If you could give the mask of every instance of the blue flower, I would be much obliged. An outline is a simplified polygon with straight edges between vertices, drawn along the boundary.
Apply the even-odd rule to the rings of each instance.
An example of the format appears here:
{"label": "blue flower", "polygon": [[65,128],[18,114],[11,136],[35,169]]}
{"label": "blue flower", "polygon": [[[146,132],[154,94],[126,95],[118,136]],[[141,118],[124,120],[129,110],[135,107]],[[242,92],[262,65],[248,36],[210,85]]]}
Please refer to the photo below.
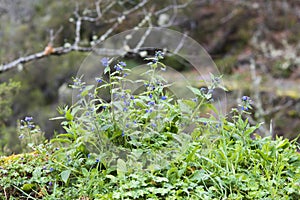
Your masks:
{"label": "blue flower", "polygon": [[207,88],[203,87],[201,89],[200,87],[200,91],[203,93],[206,93],[207,92]]}
{"label": "blue flower", "polygon": [[246,106],[241,106],[241,110],[244,111],[248,111],[248,107]]}
{"label": "blue flower", "polygon": [[79,86],[81,83],[81,79],[79,78],[75,78],[74,80],[74,84],[75,86]]}
{"label": "blue flower", "polygon": [[25,121],[28,122],[32,121],[34,119],[31,117],[25,117]]}
{"label": "blue flower", "polygon": [[55,171],[54,170],[53,166],[52,168],[51,166],[49,170],[51,171],[49,172],[51,172]]}
{"label": "blue flower", "polygon": [[126,63],[122,61],[120,61],[119,64],[120,65],[124,67],[126,66]]}
{"label": "blue flower", "polygon": [[128,101],[124,100],[123,102],[125,106],[129,106],[130,104]]}
{"label": "blue flower", "polygon": [[164,54],[162,51],[157,51],[155,54],[155,56],[161,59],[163,58]]}
{"label": "blue flower", "polygon": [[123,130],[121,136],[124,137],[125,135],[124,131]]}
{"label": "blue flower", "polygon": [[148,111],[148,109],[146,109],[146,113],[151,113],[153,111],[151,107]]}
{"label": "blue flower", "polygon": [[152,98],[154,96],[151,94],[149,94],[149,98]]}
{"label": "blue flower", "polygon": [[90,152],[87,156],[87,158],[90,158],[91,156]]}
{"label": "blue flower", "polygon": [[29,124],[26,126],[30,129],[31,129],[35,128],[35,125],[31,124]]}
{"label": "blue flower", "polygon": [[247,96],[243,96],[242,99],[242,101],[247,101],[251,99]]}
{"label": "blue flower", "polygon": [[100,78],[95,78],[96,82],[101,83],[102,83],[103,80]]}
{"label": "blue flower", "polygon": [[47,184],[50,186],[54,185],[53,184],[51,181]]}
{"label": "blue flower", "polygon": [[108,67],[109,63],[109,59],[106,57],[105,57],[101,59],[101,62],[104,67]]}
{"label": "blue flower", "polygon": [[168,98],[166,96],[162,96],[161,98],[162,100],[166,100]]}
{"label": "blue flower", "polygon": [[154,101],[150,101],[149,103],[148,101],[148,105],[152,106],[156,104],[155,103]]}
{"label": "blue flower", "polygon": [[91,99],[92,98],[95,96],[91,93],[88,93],[88,95]]}
{"label": "blue flower", "polygon": [[118,64],[113,67],[118,71],[122,71],[124,69]]}
{"label": "blue flower", "polygon": [[100,160],[99,158],[96,158],[95,162],[96,161],[97,164]]}

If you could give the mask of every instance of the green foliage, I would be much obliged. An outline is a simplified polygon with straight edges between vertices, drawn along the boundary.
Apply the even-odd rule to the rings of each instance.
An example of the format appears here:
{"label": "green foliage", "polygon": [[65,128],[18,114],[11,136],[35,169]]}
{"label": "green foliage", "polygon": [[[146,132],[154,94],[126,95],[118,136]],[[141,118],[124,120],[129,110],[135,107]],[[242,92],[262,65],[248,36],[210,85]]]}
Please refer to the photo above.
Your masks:
{"label": "green foliage", "polygon": [[[176,100],[166,89],[169,85],[157,72],[162,73],[165,67],[160,61],[162,54],[157,52],[155,57],[149,59],[149,69],[144,76],[149,78],[135,81],[129,79],[130,70],[124,68],[125,63],[118,61],[114,68],[109,67],[109,62],[103,62],[108,79],[96,78],[98,85],[87,86],[80,78],[75,78],[73,88],[78,91],[79,101],[72,106],[58,109],[62,116],[54,119],[63,119],[64,134],[58,134],[50,143],[32,145],[35,152],[0,159],[0,194],[6,199],[112,199],[296,199],[300,199],[300,154],[296,152],[296,144],[285,139],[260,138],[255,132],[259,125],[251,126],[246,117],[251,108],[250,97],[243,96],[239,109],[233,109],[231,118],[222,116],[214,117],[206,112],[216,113],[210,102],[211,91],[218,87],[219,77],[213,77],[209,92],[188,87],[195,95],[195,99]],[[110,101],[104,101],[98,97],[104,89],[110,89]],[[138,93],[125,86],[130,83],[140,85],[144,89]]]}
{"label": "green foliage", "polygon": [[18,133],[21,145],[22,152],[29,152],[33,150],[36,150],[35,147],[36,146],[43,143],[45,141],[44,134],[38,126],[33,122],[33,118],[31,117],[25,117],[25,119],[20,121],[20,122],[18,125]]}
{"label": "green foliage", "polygon": [[12,115],[12,106],[14,97],[18,92],[20,88],[20,83],[18,82],[14,82],[10,79],[8,83],[5,82],[0,84],[0,155],[4,152],[11,151],[9,150],[10,142],[14,140],[11,139],[17,135],[13,134],[15,130],[15,129],[6,127],[8,118]]}
{"label": "green foliage", "polygon": [[12,113],[11,104],[12,106],[12,100],[14,96],[18,93],[20,87],[20,83],[18,82],[14,82],[11,80],[7,83],[5,82],[0,84],[0,125],[1,125],[5,122],[5,118],[9,117]]}

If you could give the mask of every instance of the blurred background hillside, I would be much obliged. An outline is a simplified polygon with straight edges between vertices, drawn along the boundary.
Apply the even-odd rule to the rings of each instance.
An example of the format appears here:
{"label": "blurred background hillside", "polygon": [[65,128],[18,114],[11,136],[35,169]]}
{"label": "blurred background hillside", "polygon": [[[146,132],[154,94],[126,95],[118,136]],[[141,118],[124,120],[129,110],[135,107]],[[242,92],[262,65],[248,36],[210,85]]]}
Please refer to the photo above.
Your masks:
{"label": "blurred background hillside", "polygon": [[[44,51],[50,41],[53,47],[67,47],[76,43],[76,23],[79,17],[92,17],[95,21],[81,21],[79,46],[88,48],[103,35],[111,36],[115,34],[138,26],[147,27],[150,21],[152,26],[162,26],[185,33],[201,44],[209,53],[224,76],[224,81],[229,90],[228,97],[229,108],[238,104],[238,98],[244,95],[250,96],[253,101],[254,113],[250,119],[250,123],[265,122],[259,132],[263,135],[282,135],[291,139],[296,138],[300,132],[300,0],[255,0],[251,1],[237,0],[179,0],[128,0],[98,1],[94,0],[76,1],[32,0],[0,0],[0,66],[9,63],[18,58]],[[71,83],[80,65],[89,52],[75,50],[68,53],[57,55],[51,55],[22,64],[18,64],[12,69],[0,73],[0,154],[6,154],[17,153],[21,151],[17,131],[18,122],[26,116],[31,116],[49,139],[55,131],[60,132],[59,121],[50,121],[49,118],[57,116],[57,107],[64,104],[64,95],[67,91],[66,86]],[[189,74],[189,68],[174,61],[175,68]],[[147,23],[141,24],[146,16],[150,16]],[[106,32],[117,24],[108,35]],[[122,17],[124,13],[128,13],[124,19]]]}

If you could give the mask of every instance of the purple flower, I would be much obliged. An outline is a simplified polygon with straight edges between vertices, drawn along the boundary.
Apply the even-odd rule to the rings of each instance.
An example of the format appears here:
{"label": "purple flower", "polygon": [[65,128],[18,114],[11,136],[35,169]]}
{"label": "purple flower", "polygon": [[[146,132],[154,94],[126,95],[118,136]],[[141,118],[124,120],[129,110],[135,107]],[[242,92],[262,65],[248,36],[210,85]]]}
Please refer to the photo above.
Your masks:
{"label": "purple flower", "polygon": [[50,186],[54,185],[53,184],[51,181],[47,184]]}
{"label": "purple flower", "polygon": [[149,103],[148,101],[148,105],[152,106],[156,104],[155,103],[154,101],[150,101]]}
{"label": "purple flower", "polygon": [[31,124],[29,124],[26,126],[30,129],[31,129],[35,128],[35,125]]}
{"label": "purple flower", "polygon": [[124,67],[126,66],[126,63],[122,61],[120,61],[119,64],[120,65]]}
{"label": "purple flower", "polygon": [[248,107],[246,106],[241,106],[241,110],[244,111],[248,111]]}
{"label": "purple flower", "polygon": [[149,98],[152,98],[154,96],[151,94],[149,94]]}
{"label": "purple flower", "polygon": [[74,84],[75,86],[79,86],[81,83],[81,79],[77,77],[77,78],[74,79]]}
{"label": "purple flower", "polygon": [[25,121],[28,122],[32,121],[34,119],[31,117],[25,117]]}
{"label": "purple flower", "polygon": [[88,95],[91,99],[92,98],[95,96],[91,93],[88,93]]}
{"label": "purple flower", "polygon": [[162,96],[161,98],[162,100],[166,100],[168,98],[166,96]]}
{"label": "purple flower", "polygon": [[125,102],[123,102],[125,106],[130,106],[130,102],[129,102],[125,100],[123,101]]}
{"label": "purple flower", "polygon": [[101,62],[104,67],[108,67],[109,63],[109,58],[105,57],[101,59]]}
{"label": "purple flower", "polygon": [[118,64],[113,67],[118,71],[122,71],[123,70],[121,66]]}
{"label": "purple flower", "polygon": [[151,107],[148,111],[148,109],[146,109],[146,113],[151,113],[153,111]]}
{"label": "purple flower", "polygon": [[103,80],[100,78],[95,78],[96,82],[101,83],[102,83]]}
{"label": "purple flower", "polygon": [[243,96],[242,99],[242,101],[247,101],[251,99],[247,96]]}
{"label": "purple flower", "polygon": [[19,139],[23,139],[24,137],[23,133],[22,135],[19,136]]}
{"label": "purple flower", "polygon": [[157,51],[155,54],[156,57],[163,58],[164,54],[162,51]]}

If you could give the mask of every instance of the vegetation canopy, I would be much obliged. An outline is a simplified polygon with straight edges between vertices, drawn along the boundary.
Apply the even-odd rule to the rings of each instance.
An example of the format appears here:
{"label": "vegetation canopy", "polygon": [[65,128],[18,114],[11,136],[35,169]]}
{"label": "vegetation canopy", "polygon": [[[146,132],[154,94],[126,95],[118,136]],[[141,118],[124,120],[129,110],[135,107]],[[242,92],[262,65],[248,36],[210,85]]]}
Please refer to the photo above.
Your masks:
{"label": "vegetation canopy", "polygon": [[[95,85],[86,85],[80,77],[75,78],[72,87],[77,93],[78,101],[70,107],[66,106],[58,109],[61,116],[52,120],[63,120],[61,124],[66,132],[48,141],[36,140],[41,133],[33,118],[28,116],[20,122],[20,139],[31,149],[31,153],[9,156],[0,159],[0,199],[171,199],[300,199],[300,155],[296,150],[297,144],[281,138],[273,140],[269,137],[262,138],[255,132],[260,125],[251,126],[247,117],[250,113],[252,101],[248,96],[241,97],[240,104],[226,116],[219,115],[212,103],[212,93],[216,88],[220,88],[220,77],[213,77],[207,91],[189,86],[195,97],[191,99],[177,99],[167,88],[171,85],[159,75],[167,69],[162,61],[164,54],[158,51],[153,57],[147,58],[149,69],[145,73],[148,78],[134,81],[129,79],[130,71],[125,62],[106,58],[99,61],[105,67],[104,74],[109,78],[95,77]],[[134,91],[128,90],[127,84],[139,84],[142,90]],[[110,100],[106,101],[100,98],[101,92],[109,90]]]}

